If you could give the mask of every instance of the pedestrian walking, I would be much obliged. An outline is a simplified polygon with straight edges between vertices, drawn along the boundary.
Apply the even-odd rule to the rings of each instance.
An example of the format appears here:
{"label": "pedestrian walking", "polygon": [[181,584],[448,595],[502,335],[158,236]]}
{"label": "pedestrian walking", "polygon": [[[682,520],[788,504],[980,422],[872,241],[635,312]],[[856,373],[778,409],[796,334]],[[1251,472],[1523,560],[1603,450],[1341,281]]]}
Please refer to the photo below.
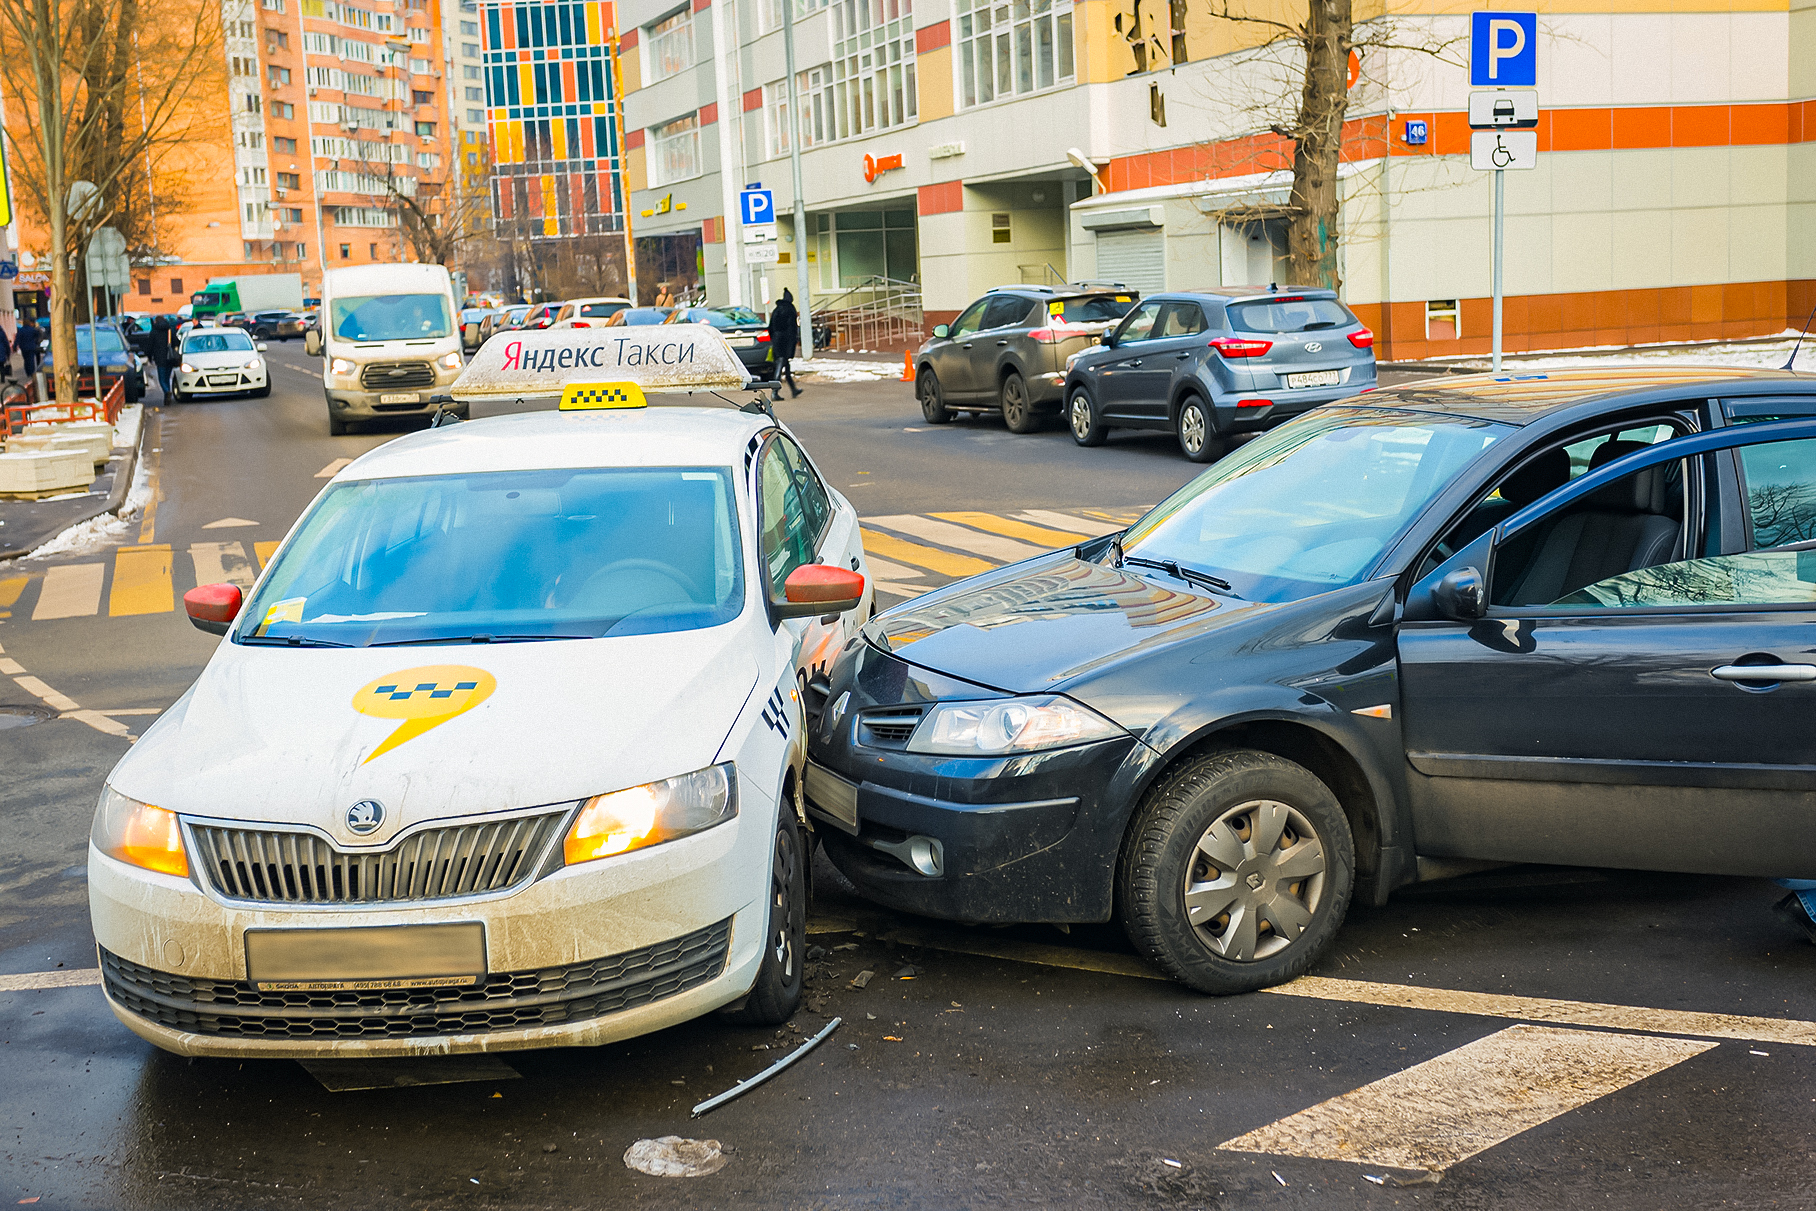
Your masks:
{"label": "pedestrian walking", "polygon": [[775,302],[769,317],[770,352],[774,362],[774,380],[779,384],[786,378],[792,397],[798,397],[801,393],[792,373],[791,361],[799,345],[799,317],[791,291],[785,289],[782,298]]}
{"label": "pedestrian walking", "polygon": [[153,318],[147,346],[147,354],[155,364],[164,403],[172,403],[172,379],[175,368],[180,361],[179,341],[175,333],[176,322],[171,316],[160,315]]}
{"label": "pedestrian walking", "polygon": [[3,327],[0,327],[0,381],[10,382],[13,377],[11,361],[12,353],[12,344]]}
{"label": "pedestrian walking", "polygon": [[20,323],[14,342],[20,353],[25,378],[29,380],[36,374],[40,363],[40,354],[42,343],[42,333],[32,321],[27,320]]}

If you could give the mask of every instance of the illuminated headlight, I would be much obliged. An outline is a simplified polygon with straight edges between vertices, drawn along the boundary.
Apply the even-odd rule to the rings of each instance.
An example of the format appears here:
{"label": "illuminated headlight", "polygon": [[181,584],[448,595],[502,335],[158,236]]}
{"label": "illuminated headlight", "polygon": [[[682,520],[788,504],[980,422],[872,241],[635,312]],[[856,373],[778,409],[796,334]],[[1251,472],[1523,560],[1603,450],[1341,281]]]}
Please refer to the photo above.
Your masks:
{"label": "illuminated headlight", "polygon": [[330,374],[337,376],[351,376],[355,373],[356,365],[352,360],[340,358],[332,358],[330,365]]}
{"label": "illuminated headlight", "polygon": [[1098,714],[1061,696],[1042,696],[1000,700],[941,703],[928,712],[918,724],[907,745],[907,751],[943,755],[974,756],[1036,751],[1071,746],[1126,734],[1122,729]]}
{"label": "illuminated headlight", "polygon": [[92,841],[101,852],[120,861],[145,869],[187,878],[188,868],[178,816],[168,810],[129,798],[108,787],[102,791],[91,835]]}
{"label": "illuminated headlight", "polygon": [[444,369],[451,370],[460,370],[463,364],[461,354],[457,352],[451,352],[437,359],[437,365]]}
{"label": "illuminated headlight", "polygon": [[243,364],[243,369],[256,371],[262,368],[262,362],[256,358]]}
{"label": "illuminated headlight", "polygon": [[684,775],[593,797],[584,803],[564,842],[564,859],[569,866],[628,852],[704,831],[737,816],[737,791],[735,767],[728,762]]}
{"label": "illuminated headlight", "polygon": [[180,365],[181,372],[187,374],[193,374],[198,373],[198,368],[184,360]]}

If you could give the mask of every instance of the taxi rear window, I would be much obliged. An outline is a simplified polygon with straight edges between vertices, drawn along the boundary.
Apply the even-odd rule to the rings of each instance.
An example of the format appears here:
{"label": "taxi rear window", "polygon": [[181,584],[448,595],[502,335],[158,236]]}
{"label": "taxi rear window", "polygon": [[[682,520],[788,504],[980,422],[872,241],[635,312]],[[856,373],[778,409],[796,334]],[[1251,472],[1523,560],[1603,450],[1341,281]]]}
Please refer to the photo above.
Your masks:
{"label": "taxi rear window", "polygon": [[1070,324],[1106,323],[1121,319],[1136,302],[1133,294],[1080,297],[1054,300],[1046,308],[1055,321]]}

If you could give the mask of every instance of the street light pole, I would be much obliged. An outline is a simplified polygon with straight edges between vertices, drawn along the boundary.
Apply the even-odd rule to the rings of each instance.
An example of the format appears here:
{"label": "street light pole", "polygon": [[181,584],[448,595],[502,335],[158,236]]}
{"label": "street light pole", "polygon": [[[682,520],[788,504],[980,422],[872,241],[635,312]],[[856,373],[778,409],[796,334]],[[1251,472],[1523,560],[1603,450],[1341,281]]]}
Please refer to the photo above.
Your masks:
{"label": "street light pole", "polygon": [[811,359],[813,351],[812,313],[807,255],[808,238],[801,155],[801,138],[802,128],[797,83],[793,12],[795,0],[779,0],[783,11],[786,83],[790,128],[790,156],[792,176],[794,232],[795,245],[793,255],[796,264],[797,302],[802,360]]}

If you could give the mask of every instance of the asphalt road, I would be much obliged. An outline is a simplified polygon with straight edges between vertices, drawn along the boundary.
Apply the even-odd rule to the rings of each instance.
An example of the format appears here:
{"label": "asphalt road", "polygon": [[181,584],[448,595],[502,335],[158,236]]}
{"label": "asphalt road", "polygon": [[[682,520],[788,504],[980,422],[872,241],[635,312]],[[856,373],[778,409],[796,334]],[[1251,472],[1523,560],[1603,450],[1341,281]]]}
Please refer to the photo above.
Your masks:
{"label": "asphalt road", "polygon": [[[751,1207],[1816,1207],[1816,951],[1767,909],[1779,893],[1760,881],[1593,871],[1503,870],[1409,890],[1384,909],[1355,909],[1331,958],[1294,992],[1208,1000],[1151,977],[1112,928],[963,929],[879,913],[858,901],[820,864],[808,1003],[785,1031],[730,1027],[713,1018],[599,1050],[509,1054],[467,1073],[416,1068],[432,1085],[336,1092],[295,1062],[188,1061],[155,1051],[114,1022],[86,973],[95,963],[84,888],[85,836],[101,780],[131,739],[190,683],[217,641],[190,628],[173,604],[203,565],[235,567],[278,539],[323,483],[317,473],[402,431],[330,438],[311,364],[296,346],[275,346],[272,398],[183,405],[151,416],[155,506],[84,549],[0,568],[30,581],[0,626],[0,725],[0,757],[0,1205],[107,1208],[728,1206]],[[873,551],[888,545],[897,597],[942,582],[967,559],[988,562],[992,532],[1114,526],[1193,474],[1165,437],[1119,435],[1101,450],[1079,450],[1062,431],[1017,438],[989,420],[926,427],[905,384],[814,386],[781,412],[864,516]],[[627,1171],[620,1157],[635,1140],[671,1134],[722,1141],[731,1161],[712,1177],[666,1180]],[[694,1123],[688,1107],[764,1067],[837,1014],[843,1026],[785,1075]]]}

